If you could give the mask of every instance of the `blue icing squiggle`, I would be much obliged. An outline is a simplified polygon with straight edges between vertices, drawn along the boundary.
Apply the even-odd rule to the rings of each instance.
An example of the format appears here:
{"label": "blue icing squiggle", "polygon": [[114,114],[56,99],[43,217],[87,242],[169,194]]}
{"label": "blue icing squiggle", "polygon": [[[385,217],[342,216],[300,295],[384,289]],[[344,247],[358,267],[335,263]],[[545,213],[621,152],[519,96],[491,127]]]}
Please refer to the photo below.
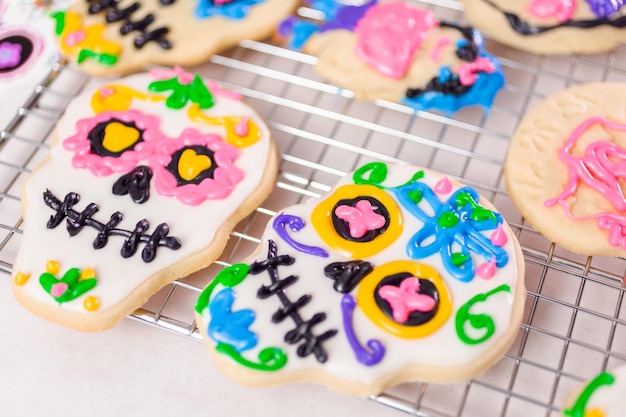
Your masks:
{"label": "blue icing squiggle", "polygon": [[211,339],[218,343],[225,343],[233,347],[238,352],[250,349],[257,345],[257,335],[248,329],[255,319],[255,313],[249,309],[244,309],[233,312],[232,307],[235,297],[234,291],[230,288],[226,288],[219,292],[211,301],[209,308],[211,320],[208,326],[208,334]]}
{"label": "blue icing squiggle", "polygon": [[264,1],[265,0],[233,0],[229,3],[219,5],[215,5],[215,0],[199,0],[195,10],[195,16],[198,18],[206,18],[214,16],[222,16],[236,20],[244,18],[249,13],[249,7],[255,5]]}

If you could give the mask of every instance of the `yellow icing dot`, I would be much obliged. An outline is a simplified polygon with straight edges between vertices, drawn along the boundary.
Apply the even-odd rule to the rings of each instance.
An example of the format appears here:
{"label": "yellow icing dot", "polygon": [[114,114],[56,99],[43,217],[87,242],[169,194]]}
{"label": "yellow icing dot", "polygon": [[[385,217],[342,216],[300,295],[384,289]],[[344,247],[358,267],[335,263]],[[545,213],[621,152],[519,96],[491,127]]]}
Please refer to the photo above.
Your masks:
{"label": "yellow icing dot", "polygon": [[[450,316],[452,311],[452,300],[448,289],[444,281],[435,269],[428,265],[412,261],[394,261],[376,267],[371,273],[364,278],[358,289],[357,297],[358,306],[371,321],[384,330],[398,337],[405,338],[419,338],[427,336],[433,333],[443,326]],[[391,319],[379,308],[375,298],[377,286],[385,277],[401,273],[408,273],[418,278],[429,280],[437,289],[439,296],[439,303],[436,314],[430,321],[418,326],[409,326],[398,323]]]}
{"label": "yellow icing dot", "polygon": [[100,307],[100,301],[97,297],[93,296],[89,296],[84,299],[83,305],[86,311],[95,311],[99,309]]}
{"label": "yellow icing dot", "polygon": [[54,275],[58,274],[60,271],[60,264],[56,261],[52,260],[48,260],[46,264],[46,271],[51,274]]}
{"label": "yellow icing dot", "polygon": [[136,128],[130,127],[118,122],[110,122],[105,128],[105,132],[102,145],[105,149],[111,152],[120,152],[131,147],[135,143],[140,139],[140,133]]}
{"label": "yellow icing dot", "polygon": [[19,286],[21,286],[25,284],[29,279],[31,275],[32,274],[25,274],[21,272],[18,272],[14,279],[15,284]]}
{"label": "yellow icing dot", "polygon": [[601,408],[594,408],[590,410],[585,412],[584,417],[605,417],[605,414]]}
{"label": "yellow icing dot", "polygon": [[88,267],[81,272],[81,274],[78,280],[83,280],[95,277],[95,272],[92,268]]}
{"label": "yellow icing dot", "polygon": [[188,117],[194,122],[212,126],[221,126],[225,129],[226,133],[225,141],[239,148],[247,147],[258,141],[262,136],[262,132],[256,123],[249,119],[247,120],[245,133],[240,136],[237,132],[237,126],[241,124],[242,120],[242,116],[211,117],[206,115],[200,110],[199,105],[195,103],[188,108]]}
{"label": "yellow icing dot", "polygon": [[187,149],[181,154],[178,165],[178,173],[181,178],[187,181],[190,181],[194,179],[204,171],[208,169],[213,165],[210,157],[206,155],[199,155],[192,149]]}

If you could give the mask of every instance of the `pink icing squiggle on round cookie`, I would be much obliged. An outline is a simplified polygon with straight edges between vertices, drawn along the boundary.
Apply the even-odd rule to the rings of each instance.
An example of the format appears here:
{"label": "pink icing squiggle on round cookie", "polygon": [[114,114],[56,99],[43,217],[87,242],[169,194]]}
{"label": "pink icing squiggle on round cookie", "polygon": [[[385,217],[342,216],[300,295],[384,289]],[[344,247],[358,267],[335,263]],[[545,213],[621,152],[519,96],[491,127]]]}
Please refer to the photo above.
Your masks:
{"label": "pink icing squiggle on round cookie", "polygon": [[609,243],[613,246],[617,246],[626,249],[626,216],[617,213],[605,212],[590,216],[579,217],[572,214],[569,203],[565,200],[575,194],[581,181],[587,186],[597,191],[609,201],[617,211],[622,212],[626,211],[626,200],[619,181],[626,179],[626,149],[606,140],[602,140],[590,143],[586,148],[583,156],[574,156],[572,152],[575,145],[582,134],[594,124],[599,124],[610,129],[621,131],[626,131],[626,124],[612,122],[603,117],[593,117],[585,120],[574,130],[559,153],[559,159],[568,166],[568,179],[563,192],[555,198],[544,202],[546,207],[551,207],[558,203],[564,208],[566,214],[570,219],[579,221],[596,219],[600,229],[609,231]]}
{"label": "pink icing squiggle on round cookie", "polygon": [[533,0],[528,9],[530,13],[539,18],[543,19],[552,17],[556,19],[561,23],[572,19],[576,8],[576,3],[572,0]]}
{"label": "pink icing squiggle on round cookie", "polygon": [[382,74],[396,79],[403,77],[410,66],[416,53],[432,27],[438,26],[438,22],[431,11],[412,7],[404,3],[396,2],[382,4],[371,7],[357,25],[354,31],[357,37],[356,55]]}
{"label": "pink icing squiggle on round cookie", "polygon": [[173,70],[156,68],[152,69],[149,73],[152,78],[159,80],[165,80],[173,78],[177,78],[180,84],[184,85],[188,85],[192,83],[194,78],[194,74],[186,72],[181,66],[177,65],[172,69]]}

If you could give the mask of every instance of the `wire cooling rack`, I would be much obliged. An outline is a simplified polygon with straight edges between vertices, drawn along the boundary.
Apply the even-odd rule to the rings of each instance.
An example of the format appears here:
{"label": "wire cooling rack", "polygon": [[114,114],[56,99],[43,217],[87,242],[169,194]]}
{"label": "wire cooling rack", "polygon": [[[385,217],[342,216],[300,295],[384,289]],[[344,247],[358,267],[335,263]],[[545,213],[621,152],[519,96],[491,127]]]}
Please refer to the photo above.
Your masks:
{"label": "wire cooling rack", "polygon": [[[508,83],[499,94],[489,116],[478,109],[465,109],[450,119],[431,112],[415,112],[401,105],[382,101],[371,103],[354,101],[352,93],[329,85],[314,74],[315,58],[266,43],[247,41],[195,69],[203,75],[220,81],[227,87],[240,91],[268,122],[281,151],[280,173],[273,193],[263,205],[236,227],[222,256],[212,267],[170,284],[130,317],[146,324],[200,340],[193,316],[193,305],[201,289],[223,266],[242,260],[254,250],[269,219],[279,209],[325,193],[342,176],[364,162],[374,159],[390,162],[410,163],[437,170],[476,188],[499,208],[518,235],[525,257],[528,294],[525,319],[514,346],[498,364],[474,380],[455,385],[403,384],[371,399],[400,411],[424,417],[557,416],[566,393],[602,370],[618,366],[626,361],[626,312],[622,311],[625,263],[621,259],[579,256],[555,245],[527,226],[504,190],[503,163],[509,139],[525,111],[544,96],[573,84],[595,81],[626,81],[626,47],[610,53],[583,57],[542,57],[507,48],[487,40],[487,49],[501,57]],[[28,101],[18,108],[11,122],[0,131],[0,272],[8,279],[21,238],[20,189],[25,177],[48,153],[53,129],[68,103],[90,79],[71,67],[59,65],[35,89]],[[435,10],[438,17],[463,21],[462,7],[456,0],[433,0],[415,3]]]}

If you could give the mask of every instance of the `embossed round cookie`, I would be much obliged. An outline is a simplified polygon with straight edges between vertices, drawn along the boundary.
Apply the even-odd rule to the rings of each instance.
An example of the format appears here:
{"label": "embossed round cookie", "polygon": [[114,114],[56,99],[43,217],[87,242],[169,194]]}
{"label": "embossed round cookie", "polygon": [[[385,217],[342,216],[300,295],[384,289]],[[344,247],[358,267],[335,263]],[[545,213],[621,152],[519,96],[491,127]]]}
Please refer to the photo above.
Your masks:
{"label": "embossed round cookie", "polygon": [[371,100],[380,99],[401,102],[418,110],[433,109],[450,114],[465,106],[478,105],[488,109],[491,105],[495,95],[504,86],[504,76],[499,61],[484,50],[482,36],[474,28],[461,26],[457,23],[438,20],[432,11],[419,8],[404,2],[388,2],[372,0],[360,6],[350,6],[334,0],[311,0],[309,4],[326,18],[316,23],[292,17],[283,22],[279,28],[279,34],[288,40],[290,45],[318,57],[316,70],[321,76],[342,87],[353,91],[358,98]]}
{"label": "embossed round cookie", "polygon": [[508,189],[514,202],[528,222],[547,238],[572,251],[587,255],[626,256],[626,200],[624,193],[626,146],[626,83],[594,83],[571,87],[547,98],[528,112],[520,124],[511,141],[505,165],[505,177]]}
{"label": "embossed round cookie", "polygon": [[460,0],[465,6],[466,14],[471,22],[478,28],[504,44],[532,52],[550,54],[595,53],[609,50],[626,41],[626,17],[622,8],[625,3],[621,0]]}
{"label": "embossed round cookie", "polygon": [[623,397],[626,390],[626,366],[623,365],[610,371],[601,372],[583,386],[570,394],[566,399],[562,415],[568,417],[618,417],[624,415]]}
{"label": "embossed round cookie", "polygon": [[156,70],[85,89],[68,107],[56,130],[55,140],[48,158],[26,179],[23,191],[24,234],[13,270],[13,290],[17,299],[31,311],[50,320],[79,330],[92,331],[111,327],[146,301],[155,292],[168,283],[206,266],[218,257],[236,223],[253,210],[272,190],[277,170],[277,154],[268,128],[254,110],[243,102],[238,94],[224,90],[216,82],[210,82],[177,67],[173,70]]}
{"label": "embossed round cookie", "polygon": [[36,84],[43,81],[52,69],[59,56],[54,34],[54,24],[47,14],[53,11],[63,10],[69,6],[72,0],[62,0],[50,1],[41,6],[34,2],[21,0],[0,0],[0,129],[3,129],[16,114],[17,108],[25,102],[32,93]]}
{"label": "embossed round cookie", "polygon": [[242,384],[261,385],[303,381],[318,382],[355,395],[374,395],[389,386],[406,381],[451,382],[471,378],[499,360],[513,341],[521,322],[526,294],[523,280],[524,264],[518,242],[503,218],[475,189],[460,185],[439,174],[418,168],[374,162],[364,165],[322,197],[280,211],[269,223],[256,254],[247,260],[222,270],[200,295],[196,308],[198,324],[213,357],[226,374]]}
{"label": "embossed round cookie", "polygon": [[174,65],[195,65],[206,61],[211,55],[238,44],[243,39],[260,39],[270,36],[279,22],[293,11],[297,4],[296,0],[95,0],[82,0],[66,13],[54,14],[57,23],[56,30],[61,50],[65,56],[78,64],[82,70],[93,75],[121,75],[141,68],[149,64]]}

